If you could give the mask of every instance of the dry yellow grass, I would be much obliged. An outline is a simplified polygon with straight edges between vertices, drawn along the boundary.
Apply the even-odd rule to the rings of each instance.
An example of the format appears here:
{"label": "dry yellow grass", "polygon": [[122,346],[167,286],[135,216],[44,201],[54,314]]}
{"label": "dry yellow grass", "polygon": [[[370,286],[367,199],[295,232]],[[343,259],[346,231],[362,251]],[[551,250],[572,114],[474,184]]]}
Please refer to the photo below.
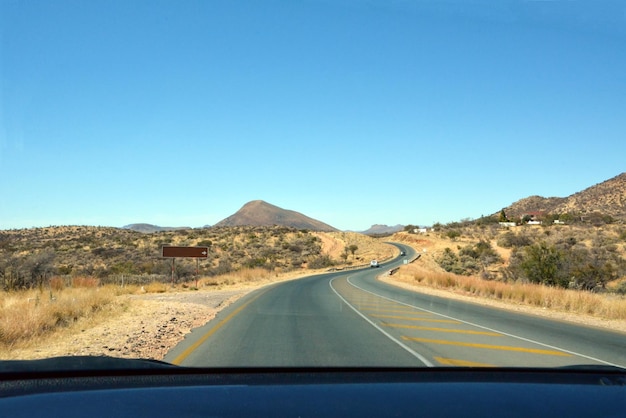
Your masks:
{"label": "dry yellow grass", "polygon": [[0,293],[0,344],[9,346],[18,342],[32,339],[61,327],[65,327],[81,318],[94,316],[112,302],[116,294],[112,288],[66,288],[60,291],[48,291],[32,290],[8,293]]}
{"label": "dry yellow grass", "polygon": [[488,281],[472,276],[463,276],[442,272],[435,272],[424,268],[417,264],[403,265],[394,276],[393,280],[435,288],[449,290],[478,297],[492,299],[565,312],[590,315],[604,319],[615,320],[626,319],[626,297],[610,294],[598,294],[584,291],[564,289],[529,283],[507,283],[496,281]]}

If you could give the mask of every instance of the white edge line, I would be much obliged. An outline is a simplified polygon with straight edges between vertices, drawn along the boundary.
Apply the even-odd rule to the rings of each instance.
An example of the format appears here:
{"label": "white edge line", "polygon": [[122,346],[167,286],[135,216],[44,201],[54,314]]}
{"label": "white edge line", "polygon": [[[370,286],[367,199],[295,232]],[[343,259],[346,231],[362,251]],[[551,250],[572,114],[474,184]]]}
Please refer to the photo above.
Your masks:
{"label": "white edge line", "polygon": [[356,285],[350,281],[349,276],[347,279],[348,284],[362,291],[393,302],[436,315],[472,326],[480,328],[488,331],[500,333],[500,334],[538,345],[555,350],[557,350],[576,356],[584,358],[607,365],[626,369],[626,366],[624,366],[606,361],[590,356],[579,353],[554,346],[530,339],[483,326],[446,315],[442,314],[422,308],[403,302],[374,293]]}
{"label": "white edge line", "polygon": [[423,362],[426,367],[434,367],[433,363],[432,363],[420,354],[416,352],[400,341],[396,339],[360,312],[343,297],[336,291],[332,285],[332,282],[336,279],[334,278],[329,281],[329,285],[331,289],[344,303],[365,320],[371,325],[391,340],[400,346],[422,362]]}

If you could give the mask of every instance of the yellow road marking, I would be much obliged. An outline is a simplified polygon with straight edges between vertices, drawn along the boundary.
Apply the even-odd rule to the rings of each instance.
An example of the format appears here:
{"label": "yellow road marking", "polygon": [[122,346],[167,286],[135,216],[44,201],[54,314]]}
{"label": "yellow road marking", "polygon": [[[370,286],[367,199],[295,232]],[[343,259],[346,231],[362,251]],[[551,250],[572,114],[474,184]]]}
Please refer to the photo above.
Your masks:
{"label": "yellow road marking", "polygon": [[397,319],[414,321],[427,322],[447,323],[456,324],[460,324],[459,321],[443,319],[433,319],[416,317],[397,316],[393,315],[372,314],[369,316],[380,318]]}
{"label": "yellow road marking", "polygon": [[509,346],[494,345],[475,343],[441,340],[420,338],[403,336],[402,338],[406,340],[427,343],[462,346],[467,347],[489,349],[508,351],[525,352],[535,354],[550,355],[571,357],[571,355],[567,353],[553,350],[537,349]]}
{"label": "yellow road marking", "polygon": [[172,364],[179,365],[196,349],[208,339],[212,335],[223,326],[237,314],[262,295],[266,292],[264,291],[259,294],[232,312],[213,327],[197,341],[185,350],[172,361]]}
{"label": "yellow road marking", "polygon": [[503,335],[495,332],[470,330],[454,329],[421,326],[400,324],[382,324],[385,326],[397,328],[403,328],[420,330],[441,332],[456,333],[469,334],[476,335],[497,336],[501,336]]}
{"label": "yellow road marking", "polygon": [[446,365],[456,366],[469,367],[495,367],[495,365],[483,363],[467,361],[463,360],[454,359],[439,357],[434,357],[435,360],[441,364]]}

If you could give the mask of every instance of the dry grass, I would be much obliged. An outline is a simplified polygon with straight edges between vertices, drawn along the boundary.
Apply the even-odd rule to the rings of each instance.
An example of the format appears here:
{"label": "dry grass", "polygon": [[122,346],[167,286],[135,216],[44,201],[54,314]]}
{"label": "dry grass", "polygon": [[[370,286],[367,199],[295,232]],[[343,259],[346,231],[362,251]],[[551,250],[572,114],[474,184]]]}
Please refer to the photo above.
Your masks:
{"label": "dry grass", "polygon": [[33,290],[8,293],[0,293],[0,345],[10,346],[16,343],[29,340],[51,332],[58,328],[65,327],[82,318],[86,318],[96,315],[110,304],[114,299],[116,294],[112,288],[66,288],[60,291],[45,290],[47,291]]}
{"label": "dry grass", "polygon": [[396,280],[411,284],[417,284],[439,289],[451,290],[457,292],[474,296],[571,313],[590,315],[605,319],[626,319],[626,297],[608,294],[598,294],[585,291],[571,290],[526,283],[507,283],[496,281],[488,281],[472,276],[463,276],[442,272],[434,272],[423,268],[418,265],[408,265],[402,267],[394,276]]}
{"label": "dry grass", "polygon": [[160,282],[153,282],[141,287],[142,292],[151,293],[163,293],[167,292],[168,288],[168,285]]}

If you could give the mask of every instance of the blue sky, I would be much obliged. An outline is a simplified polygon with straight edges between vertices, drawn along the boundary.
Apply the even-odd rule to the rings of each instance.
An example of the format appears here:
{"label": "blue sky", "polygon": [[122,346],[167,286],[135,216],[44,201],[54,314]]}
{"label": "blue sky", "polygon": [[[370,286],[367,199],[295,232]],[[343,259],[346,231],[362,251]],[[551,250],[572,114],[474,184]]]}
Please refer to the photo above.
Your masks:
{"label": "blue sky", "polygon": [[391,0],[213,1],[24,1],[0,0],[0,229],[72,224],[118,226],[136,222],[195,227],[216,223],[255,198],[305,214],[344,230],[363,230],[375,224],[429,224],[485,216],[529,195],[566,196],[626,171],[626,3],[618,1],[395,1]]}

